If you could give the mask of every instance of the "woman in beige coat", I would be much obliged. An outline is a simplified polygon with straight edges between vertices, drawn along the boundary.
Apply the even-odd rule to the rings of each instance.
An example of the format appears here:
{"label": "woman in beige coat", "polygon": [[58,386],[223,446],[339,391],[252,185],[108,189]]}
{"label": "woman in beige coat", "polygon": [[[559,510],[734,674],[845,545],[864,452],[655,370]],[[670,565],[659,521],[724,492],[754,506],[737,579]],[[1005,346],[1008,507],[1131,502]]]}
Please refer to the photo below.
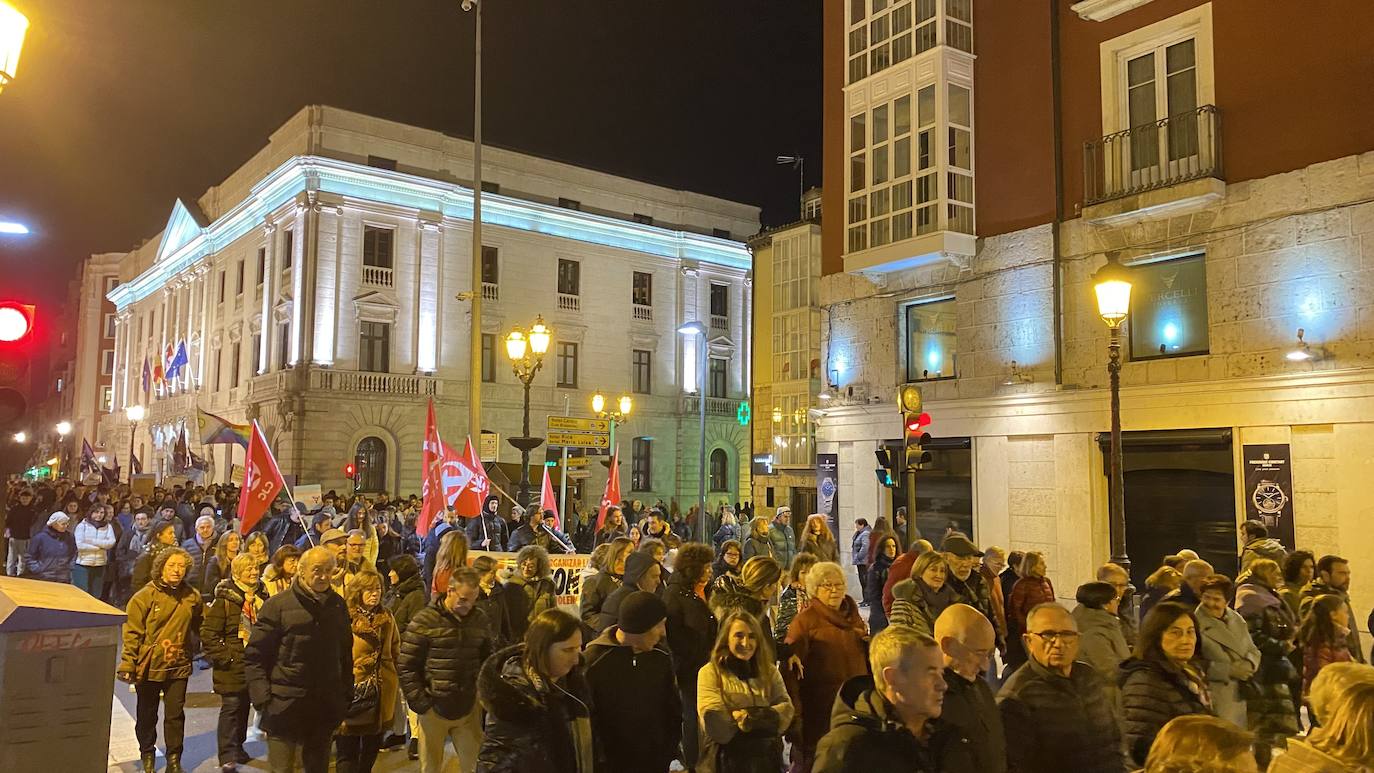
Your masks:
{"label": "woman in beige coat", "polygon": [[336,770],[340,773],[370,773],[377,758],[384,731],[392,726],[399,690],[396,660],[399,644],[399,635],[394,618],[382,605],[382,580],[375,571],[360,571],[349,583],[347,600],[353,635],[354,700],[336,738]]}
{"label": "woman in beige coat", "polygon": [[699,773],[714,773],[727,765],[730,770],[776,771],[782,759],[782,734],[792,721],[794,710],[773,655],[770,637],[766,635],[758,619],[746,612],[736,610],[722,621],[710,659],[699,671],[697,681],[697,706],[701,727],[701,752],[695,770]]}

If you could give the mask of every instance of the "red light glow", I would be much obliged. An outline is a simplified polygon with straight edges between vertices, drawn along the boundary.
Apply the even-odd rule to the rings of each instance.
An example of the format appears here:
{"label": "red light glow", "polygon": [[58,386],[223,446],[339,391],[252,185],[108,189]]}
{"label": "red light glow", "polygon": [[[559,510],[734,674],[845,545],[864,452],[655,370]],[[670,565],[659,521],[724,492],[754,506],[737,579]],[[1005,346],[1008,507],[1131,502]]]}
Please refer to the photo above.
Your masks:
{"label": "red light glow", "polygon": [[16,305],[2,305],[0,309],[0,342],[13,342],[22,339],[30,332],[31,322],[29,314],[22,308]]}

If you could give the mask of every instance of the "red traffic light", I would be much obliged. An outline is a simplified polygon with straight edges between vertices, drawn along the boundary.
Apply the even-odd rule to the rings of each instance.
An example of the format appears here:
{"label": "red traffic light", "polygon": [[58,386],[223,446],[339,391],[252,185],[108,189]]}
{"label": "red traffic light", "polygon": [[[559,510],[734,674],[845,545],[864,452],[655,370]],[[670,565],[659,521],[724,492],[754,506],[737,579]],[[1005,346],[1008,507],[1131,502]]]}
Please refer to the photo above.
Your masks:
{"label": "red traffic light", "polygon": [[351,479],[355,477],[356,472],[356,468],[354,464],[350,463],[345,465],[344,471],[346,478]]}
{"label": "red traffic light", "polygon": [[22,340],[32,332],[35,306],[12,302],[0,302],[0,342],[12,343]]}
{"label": "red traffic light", "polygon": [[931,423],[931,418],[928,413],[923,412],[918,415],[907,414],[905,421],[905,428],[908,433],[915,433]]}

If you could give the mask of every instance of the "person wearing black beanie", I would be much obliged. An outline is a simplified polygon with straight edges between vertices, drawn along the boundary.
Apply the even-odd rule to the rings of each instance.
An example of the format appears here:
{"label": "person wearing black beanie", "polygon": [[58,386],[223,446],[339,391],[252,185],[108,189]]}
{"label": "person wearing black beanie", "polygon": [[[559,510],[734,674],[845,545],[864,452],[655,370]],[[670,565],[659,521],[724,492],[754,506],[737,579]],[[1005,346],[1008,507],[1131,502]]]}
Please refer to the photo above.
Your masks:
{"label": "person wearing black beanie", "polygon": [[626,558],[622,584],[607,596],[601,607],[596,626],[599,633],[620,622],[620,609],[626,598],[633,593],[643,591],[653,594],[657,591],[663,573],[661,564],[656,561],[650,553],[642,551],[635,551]]}

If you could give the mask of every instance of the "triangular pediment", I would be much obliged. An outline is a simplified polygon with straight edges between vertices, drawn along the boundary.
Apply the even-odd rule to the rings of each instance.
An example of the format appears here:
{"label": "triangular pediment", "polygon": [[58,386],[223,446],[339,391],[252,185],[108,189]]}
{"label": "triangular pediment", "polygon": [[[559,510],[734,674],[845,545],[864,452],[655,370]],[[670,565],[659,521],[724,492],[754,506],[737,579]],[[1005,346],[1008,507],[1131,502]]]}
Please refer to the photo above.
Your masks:
{"label": "triangular pediment", "polygon": [[394,324],[398,315],[399,305],[395,296],[387,292],[374,290],[361,293],[353,299],[356,314],[359,321],[381,322]]}
{"label": "triangular pediment", "polygon": [[197,208],[186,205],[182,199],[176,199],[166,227],[165,226],[154,262],[160,262],[178,251],[204,233],[208,224]]}

